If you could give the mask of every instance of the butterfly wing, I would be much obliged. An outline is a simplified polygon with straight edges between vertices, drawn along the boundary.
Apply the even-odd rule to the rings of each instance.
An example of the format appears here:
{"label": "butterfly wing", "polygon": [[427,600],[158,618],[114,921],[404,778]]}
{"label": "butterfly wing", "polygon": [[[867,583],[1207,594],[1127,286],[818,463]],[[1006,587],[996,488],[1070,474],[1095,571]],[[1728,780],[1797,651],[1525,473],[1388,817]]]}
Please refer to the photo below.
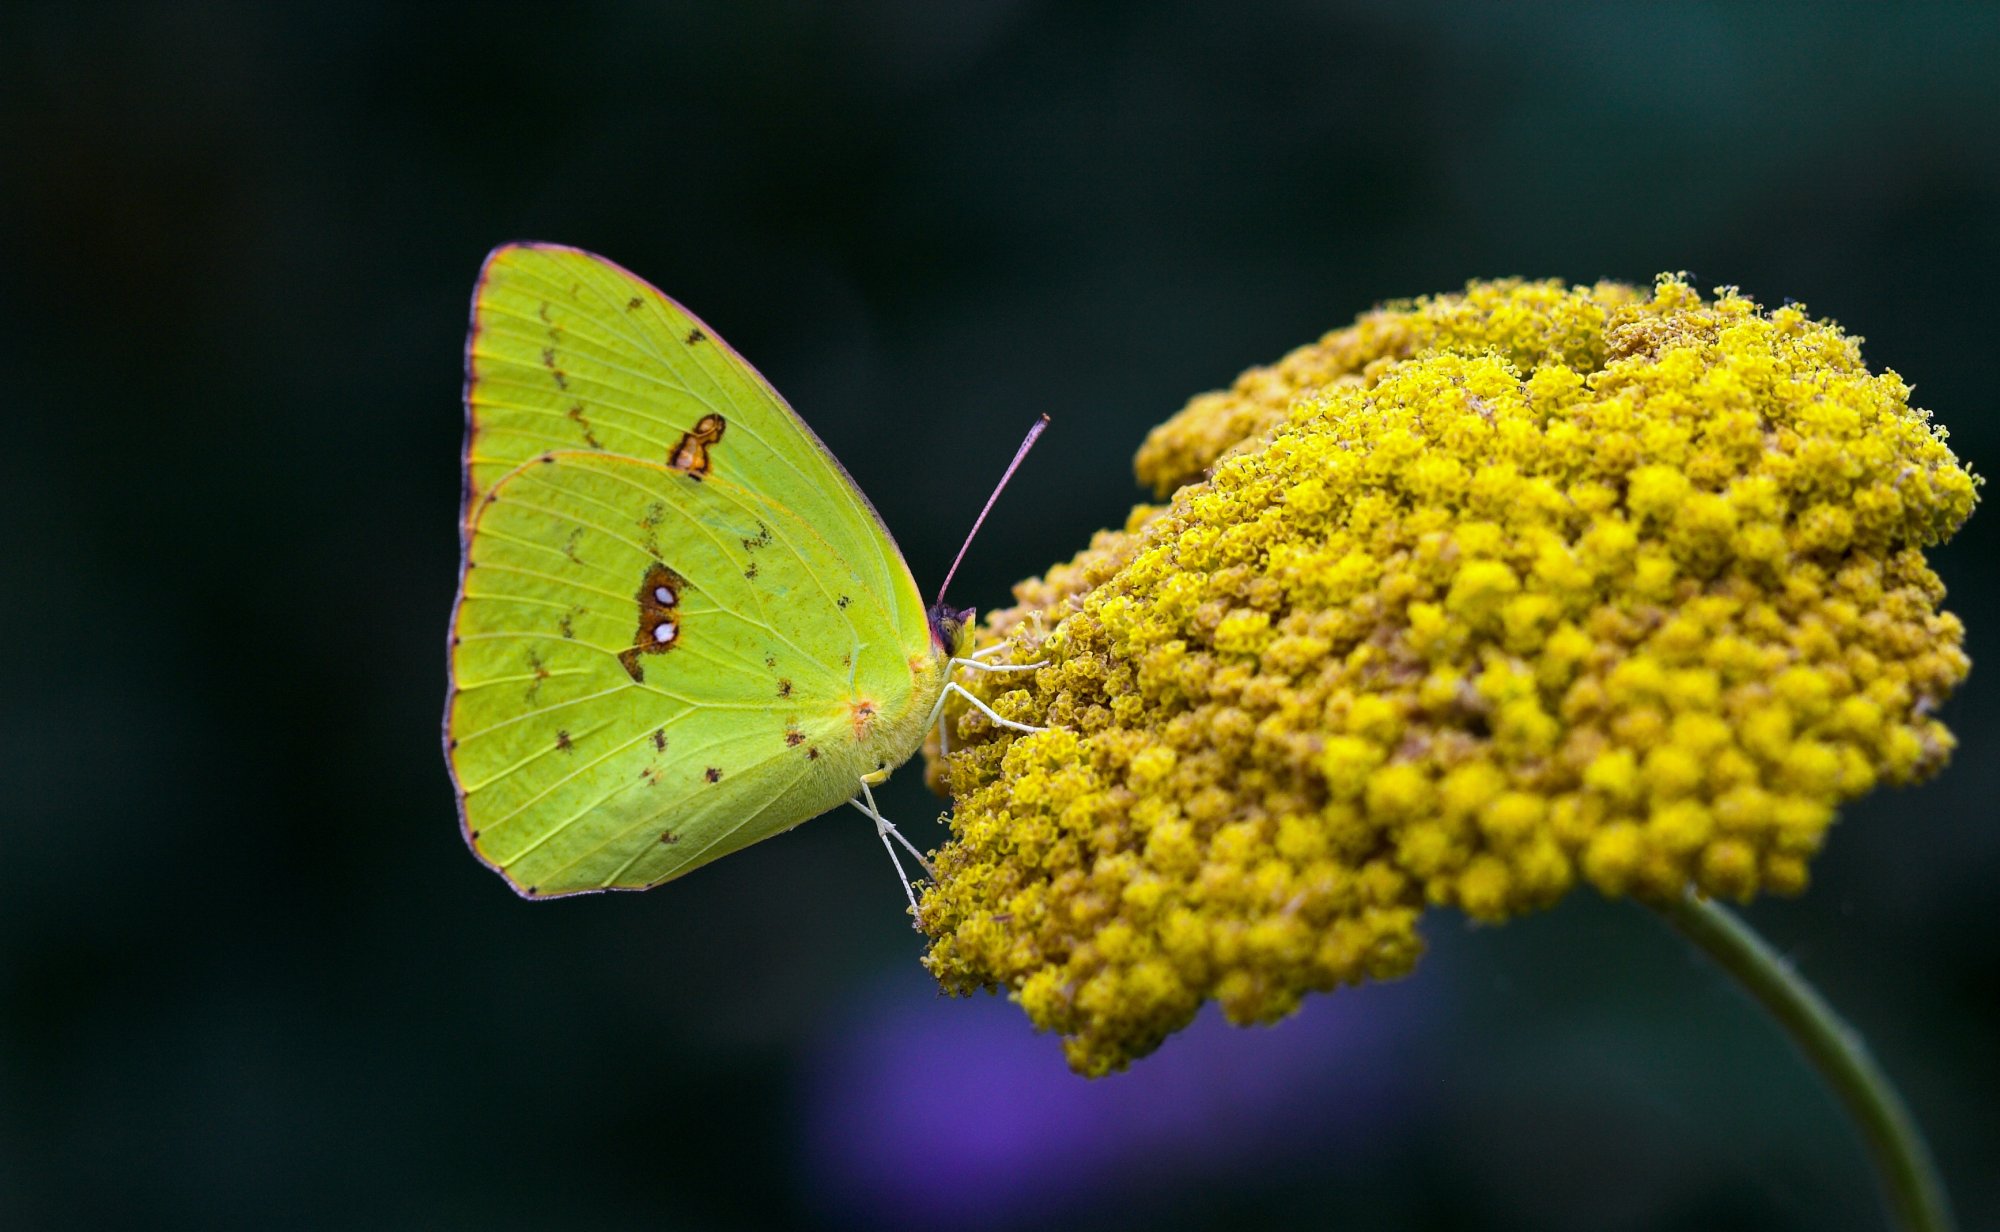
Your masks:
{"label": "butterfly wing", "polygon": [[714,452],[728,479],[786,506],[814,527],[900,628],[925,625],[924,603],[892,539],[864,495],[807,426],[757,372],[700,320],[649,284],[605,258],[573,248],[543,244],[509,244],[488,255],[475,292],[467,356],[466,516],[469,523],[480,496],[521,463],[550,450],[585,450],[669,462],[705,417],[718,416],[726,446]]}
{"label": "butterfly wing", "polygon": [[520,891],[533,897],[654,885],[835,806],[853,794],[858,776],[913,752],[943,676],[913,579],[862,496],[799,420],[754,373],[693,318],[625,271],[575,250],[512,246],[491,256],[477,293],[469,349],[466,556],[453,632],[446,740],[468,843]]}

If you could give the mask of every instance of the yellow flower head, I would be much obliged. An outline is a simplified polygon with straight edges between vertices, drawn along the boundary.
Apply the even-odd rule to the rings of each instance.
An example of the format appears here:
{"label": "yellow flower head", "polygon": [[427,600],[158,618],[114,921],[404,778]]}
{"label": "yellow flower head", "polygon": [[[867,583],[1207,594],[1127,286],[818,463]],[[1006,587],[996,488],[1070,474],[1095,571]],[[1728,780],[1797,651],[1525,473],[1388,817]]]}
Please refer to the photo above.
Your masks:
{"label": "yellow flower head", "polygon": [[952,831],[920,910],[932,971],[948,991],[1006,988],[1037,1025],[1062,1034],[1073,1068],[1097,1075],[1149,1051],[1212,998],[1238,1024],[1281,1018],[1309,991],[1406,973],[1419,957],[1418,916],[1434,904],[1493,921],[1552,903],[1581,879],[1610,894],[1799,892],[1837,806],[1881,782],[1908,783],[1941,767],[1953,740],[1930,714],[1967,672],[1961,630],[1920,550],[1951,535],[1972,511],[1977,485],[1894,373],[1870,374],[1853,338],[1791,306],[1768,312],[1728,288],[1707,303],[1680,278],[1661,278],[1650,298],[1627,286],[1500,282],[1381,311],[1191,404],[1152,434],[1138,456],[1140,479],[1173,496],[1031,582],[979,634],[1040,671],[978,676],[966,683],[1002,715],[1050,729],[1024,737],[954,705],[952,758],[932,772],[957,800]]}

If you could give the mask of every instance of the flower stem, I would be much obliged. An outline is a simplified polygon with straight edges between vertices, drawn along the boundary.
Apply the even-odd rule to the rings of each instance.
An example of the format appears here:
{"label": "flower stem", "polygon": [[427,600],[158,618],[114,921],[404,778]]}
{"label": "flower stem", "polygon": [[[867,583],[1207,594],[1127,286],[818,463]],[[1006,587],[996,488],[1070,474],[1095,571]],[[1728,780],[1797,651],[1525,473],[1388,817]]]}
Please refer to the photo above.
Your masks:
{"label": "flower stem", "polygon": [[1955,1226],[1941,1178],[1920,1132],[1908,1110],[1859,1037],[1789,963],[1734,914],[1718,904],[1691,894],[1651,904],[1676,931],[1724,968],[1775,1019],[1836,1094],[1863,1135],[1897,1226],[1910,1232],[1952,1232]]}

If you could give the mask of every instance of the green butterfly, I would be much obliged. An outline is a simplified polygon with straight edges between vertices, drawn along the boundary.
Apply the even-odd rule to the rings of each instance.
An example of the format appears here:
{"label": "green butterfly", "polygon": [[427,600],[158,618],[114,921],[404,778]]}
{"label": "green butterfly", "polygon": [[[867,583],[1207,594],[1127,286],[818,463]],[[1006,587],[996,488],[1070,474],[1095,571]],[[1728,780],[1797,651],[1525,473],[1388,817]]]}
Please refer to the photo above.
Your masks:
{"label": "green butterfly", "polygon": [[[463,562],[452,627],[445,741],[465,836],[474,853],[529,898],[652,887],[847,802],[924,860],[875,808],[871,788],[915,753],[940,713],[953,668],[1029,670],[963,656],[971,612],[926,605],[893,539],[844,469],[759,374],[682,306],[614,263],[579,249],[512,243],[490,253],[475,289],[466,351]],[[1020,731],[1039,731],[981,707],[995,723]]]}

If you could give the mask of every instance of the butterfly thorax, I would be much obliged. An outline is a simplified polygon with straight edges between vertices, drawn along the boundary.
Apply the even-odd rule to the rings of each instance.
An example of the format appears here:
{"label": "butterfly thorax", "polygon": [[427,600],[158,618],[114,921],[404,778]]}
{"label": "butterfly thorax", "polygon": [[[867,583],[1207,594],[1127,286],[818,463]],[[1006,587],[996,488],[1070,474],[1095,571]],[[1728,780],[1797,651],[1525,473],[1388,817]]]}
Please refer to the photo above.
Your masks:
{"label": "butterfly thorax", "polygon": [[948,678],[949,653],[912,655],[910,659],[911,678],[908,692],[899,698],[857,697],[849,706],[850,721],[855,735],[852,760],[846,768],[849,772],[842,787],[851,794],[855,779],[865,776],[875,779],[910,759],[923,745],[933,710]]}

